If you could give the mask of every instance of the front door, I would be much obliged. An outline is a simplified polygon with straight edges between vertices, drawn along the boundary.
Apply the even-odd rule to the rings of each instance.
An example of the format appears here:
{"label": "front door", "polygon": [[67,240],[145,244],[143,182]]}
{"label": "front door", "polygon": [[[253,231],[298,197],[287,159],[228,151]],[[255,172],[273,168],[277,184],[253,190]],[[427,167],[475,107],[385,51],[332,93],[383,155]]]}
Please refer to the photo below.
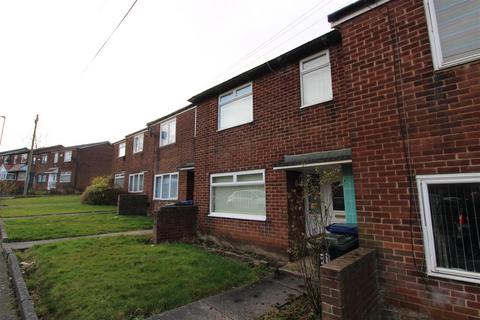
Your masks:
{"label": "front door", "polygon": [[[305,219],[306,227],[305,225],[306,233],[307,237],[315,236],[322,232],[325,227],[332,223],[333,214],[331,208],[331,193],[329,190],[328,186],[321,186],[321,199],[313,199],[310,197],[305,200]],[[326,215],[325,212],[329,212]]]}
{"label": "front door", "polygon": [[55,189],[56,185],[57,178],[57,174],[55,173],[51,173],[50,175],[49,173],[48,179],[47,190]]}

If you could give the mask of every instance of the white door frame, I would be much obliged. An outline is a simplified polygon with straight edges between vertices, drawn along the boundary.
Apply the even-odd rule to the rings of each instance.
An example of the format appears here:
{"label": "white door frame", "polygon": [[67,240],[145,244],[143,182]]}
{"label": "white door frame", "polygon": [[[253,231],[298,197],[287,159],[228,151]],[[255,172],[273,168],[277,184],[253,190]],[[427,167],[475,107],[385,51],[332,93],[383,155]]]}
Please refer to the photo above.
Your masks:
{"label": "white door frame", "polygon": [[48,177],[47,190],[55,189],[56,187],[57,173],[49,173]]}

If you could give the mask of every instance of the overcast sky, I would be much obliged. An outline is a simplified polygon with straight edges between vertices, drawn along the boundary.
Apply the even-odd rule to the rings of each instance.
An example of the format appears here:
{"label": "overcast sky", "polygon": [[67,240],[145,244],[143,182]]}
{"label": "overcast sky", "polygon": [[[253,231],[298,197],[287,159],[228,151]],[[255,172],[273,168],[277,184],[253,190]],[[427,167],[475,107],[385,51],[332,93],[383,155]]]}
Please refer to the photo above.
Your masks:
{"label": "overcast sky", "polygon": [[[326,15],[352,2],[348,0],[329,1],[323,0],[140,0],[97,58],[90,64],[90,60],[134,1],[127,0],[0,0],[0,114],[7,117],[0,151],[29,146],[36,113],[40,117],[37,142],[39,147],[56,144],[71,145],[107,140],[113,142],[145,126],[146,122],[153,120],[188,104],[187,99],[193,95],[304,43],[330,30]],[[268,39],[272,39],[253,55],[245,56]]]}

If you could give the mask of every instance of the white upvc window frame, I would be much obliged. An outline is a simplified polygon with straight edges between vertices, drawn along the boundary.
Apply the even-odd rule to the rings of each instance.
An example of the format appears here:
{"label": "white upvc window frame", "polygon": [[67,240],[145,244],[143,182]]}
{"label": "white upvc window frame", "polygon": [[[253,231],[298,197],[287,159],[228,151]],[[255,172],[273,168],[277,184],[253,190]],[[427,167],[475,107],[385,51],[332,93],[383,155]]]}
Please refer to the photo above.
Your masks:
{"label": "white upvc window frame", "polygon": [[125,173],[123,172],[119,173],[118,173],[114,175],[114,182],[113,184],[115,188],[116,184],[116,180],[119,179],[123,179],[122,189],[123,187],[124,189],[125,181]]}
{"label": "white upvc window frame", "polygon": [[430,207],[428,191],[428,185],[433,184],[444,184],[467,183],[480,183],[480,173],[467,173],[463,174],[448,174],[422,175],[416,176],[422,223],[422,229],[424,244],[424,249],[427,268],[427,274],[431,276],[480,284],[480,273],[471,272],[438,267],[436,255]]}
{"label": "white upvc window frame", "polygon": [[118,156],[119,158],[124,157],[125,157],[126,153],[126,142],[122,142],[118,144]]}
{"label": "white upvc window frame", "polygon": [[[266,188],[265,175],[265,169],[260,169],[256,170],[239,171],[235,172],[221,173],[210,174],[210,185],[209,208],[209,217],[216,217],[236,219],[245,220],[262,221],[266,221],[266,213],[263,215],[243,214],[237,213],[231,213],[213,212],[213,188],[225,186],[226,187],[231,186],[254,185],[262,185]],[[237,176],[240,175],[254,174],[258,174],[261,173],[264,178],[260,181],[253,181],[237,182]],[[228,176],[232,176],[233,178],[232,182],[228,182],[214,183],[213,179],[217,177],[225,177]],[[266,199],[266,192],[265,197]]]}
{"label": "white upvc window frame", "polygon": [[443,62],[443,55],[441,45],[440,37],[435,9],[434,0],[424,0],[424,4],[426,17],[429,36],[431,49],[434,68],[436,70],[440,70],[465,63],[470,61],[475,60],[480,58],[480,54],[473,55],[463,58],[448,62]]}
{"label": "white upvc window frame", "polygon": [[[220,131],[235,127],[249,123],[253,122],[254,118],[253,101],[253,82],[249,82],[241,85],[233,89],[223,93],[218,96],[217,125],[217,131]],[[228,104],[244,98],[252,95],[252,110],[251,119],[244,122],[238,123],[234,125],[225,127],[221,127],[221,108]],[[251,91],[246,94],[237,95],[237,91],[246,87],[250,85]],[[221,103],[221,98],[227,96],[231,94],[235,97],[227,102]]]}
{"label": "white upvc window frame", "polygon": [[28,161],[28,155],[27,153],[23,153],[21,156],[21,158],[20,163],[22,164],[26,164]]}
{"label": "white upvc window frame", "polygon": [[48,162],[48,154],[42,154],[41,159],[41,164],[47,164]]}
{"label": "white upvc window frame", "polygon": [[[177,128],[176,117],[169,119],[160,123],[159,130],[159,146],[161,147],[169,145],[174,144],[176,143],[176,139],[177,133],[176,135]],[[166,127],[167,128],[166,133],[167,131],[167,135],[166,142],[163,142],[162,135],[162,127]],[[173,137],[173,139],[171,139],[172,135],[172,133],[170,130],[171,126],[170,125],[171,123],[175,123],[175,131]]]}
{"label": "white upvc window frame", "polygon": [[[179,180],[179,172],[172,172],[170,173],[158,174],[154,176],[154,186],[153,199],[156,200],[178,200]],[[169,186],[169,197],[167,198],[162,198],[163,179],[167,176],[168,176],[170,177]],[[174,175],[178,176],[177,177],[177,182],[176,197],[171,197],[172,191],[172,179],[170,178]],[[160,187],[160,197],[156,197],[157,192],[157,178],[160,178],[159,189]]]}
{"label": "white upvc window frame", "polygon": [[143,151],[144,137],[144,133],[142,133],[135,135],[133,138],[133,154],[139,153]]}
{"label": "white upvc window frame", "polygon": [[[64,157],[63,162],[66,163],[70,162],[72,161],[72,157],[73,153],[72,150],[69,150],[64,152]],[[69,155],[67,158],[67,154]]]}
{"label": "white upvc window frame", "polygon": [[[144,172],[137,172],[139,173],[129,174],[128,185],[128,192],[131,193],[143,193],[144,189],[145,179]],[[139,183],[139,189],[135,191],[131,186],[132,184],[130,183],[131,177],[133,177],[137,176],[139,180],[141,175],[142,177],[143,175],[142,183],[141,187]],[[135,179],[134,177],[133,180]]]}
{"label": "white upvc window frame", "polygon": [[[72,172],[70,171],[64,171],[60,172],[59,178],[59,182],[62,183],[71,183],[72,178],[71,180]],[[68,181],[63,181],[61,180],[65,178],[66,177],[68,177]]]}
{"label": "white upvc window frame", "polygon": [[55,164],[58,163],[59,155],[59,153],[57,152],[55,152],[54,155],[53,163]]}
{"label": "white upvc window frame", "polygon": [[[331,71],[331,64],[329,50],[327,49],[319,52],[313,55],[307,57],[299,61],[300,79],[300,84],[301,104],[300,108],[304,108],[333,100],[333,83]],[[309,104],[304,104],[304,83],[303,76],[309,73],[319,70],[324,68],[328,68],[330,79],[330,96],[324,99],[319,100]],[[303,64],[304,62],[315,59],[322,56],[326,55],[327,62],[318,66],[305,70],[304,71]]]}

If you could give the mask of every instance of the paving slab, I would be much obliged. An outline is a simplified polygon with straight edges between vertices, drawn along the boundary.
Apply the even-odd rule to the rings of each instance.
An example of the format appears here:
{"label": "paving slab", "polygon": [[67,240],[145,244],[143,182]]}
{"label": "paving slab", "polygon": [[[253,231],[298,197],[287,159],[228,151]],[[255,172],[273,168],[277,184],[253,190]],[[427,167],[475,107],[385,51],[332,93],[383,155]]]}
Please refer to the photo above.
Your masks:
{"label": "paving slab", "polygon": [[21,242],[13,242],[3,243],[4,246],[13,250],[23,250],[28,249],[36,245],[46,244],[51,243],[66,241],[79,239],[92,238],[98,238],[116,236],[134,236],[149,235],[153,234],[153,229],[148,229],[146,230],[137,230],[121,232],[109,233],[104,234],[90,235],[74,237],[61,238],[53,239],[41,240]]}
{"label": "paving slab", "polygon": [[14,295],[9,276],[8,274],[6,261],[4,256],[0,251],[0,320],[18,320],[17,312]]}
{"label": "paving slab", "polygon": [[292,298],[299,296],[304,293],[303,280],[289,275],[279,274],[279,275],[268,277],[256,283],[239,288],[233,289],[217,295],[209,297],[173,310],[151,317],[147,320],[168,320],[207,319],[216,319],[239,320],[255,319],[271,310],[274,307],[280,306],[286,303]]}

